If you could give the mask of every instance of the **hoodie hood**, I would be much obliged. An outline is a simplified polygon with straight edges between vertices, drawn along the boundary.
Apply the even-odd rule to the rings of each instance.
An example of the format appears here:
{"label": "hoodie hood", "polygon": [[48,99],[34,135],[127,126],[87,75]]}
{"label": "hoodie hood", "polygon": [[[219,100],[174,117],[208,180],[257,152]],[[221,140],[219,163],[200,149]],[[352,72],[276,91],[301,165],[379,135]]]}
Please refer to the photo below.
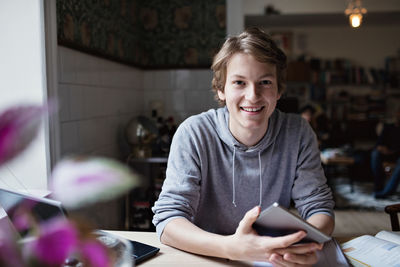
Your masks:
{"label": "hoodie hood", "polygon": [[282,122],[279,118],[282,114],[279,110],[275,109],[271,116],[270,115],[267,131],[263,138],[254,146],[248,147],[239,142],[232,134],[229,128],[229,113],[226,106],[217,110],[217,114],[218,124],[215,125],[215,128],[221,140],[227,145],[234,148],[238,151],[254,154],[252,153],[257,153],[265,149],[274,142],[280,131]]}

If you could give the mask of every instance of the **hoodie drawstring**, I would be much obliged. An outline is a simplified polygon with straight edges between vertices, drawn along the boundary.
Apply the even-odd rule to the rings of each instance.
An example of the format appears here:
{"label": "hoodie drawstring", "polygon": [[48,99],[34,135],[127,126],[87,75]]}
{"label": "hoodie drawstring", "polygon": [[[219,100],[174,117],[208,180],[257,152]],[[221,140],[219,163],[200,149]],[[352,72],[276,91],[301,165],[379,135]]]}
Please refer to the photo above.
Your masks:
{"label": "hoodie drawstring", "polygon": [[236,148],[237,147],[233,146],[234,148],[233,152],[232,169],[233,169],[232,172],[232,176],[233,192],[233,198],[232,202],[235,207],[236,207],[235,198],[235,158]]}
{"label": "hoodie drawstring", "polygon": [[[259,205],[261,208],[262,204],[263,194],[263,189],[262,172],[261,151],[258,152],[259,170]],[[233,189],[232,187],[233,194],[233,198],[232,202],[235,207],[237,207],[236,203],[236,199],[235,176],[235,163],[236,151],[236,147],[234,146],[233,152],[232,167],[232,181]],[[274,149],[275,143],[273,143],[271,148],[271,152],[269,153],[268,158],[266,162],[270,163]]]}
{"label": "hoodie drawstring", "polygon": [[261,154],[260,150],[258,153],[259,165],[259,205],[261,208],[262,200],[262,181],[261,164],[261,159],[260,152]]}

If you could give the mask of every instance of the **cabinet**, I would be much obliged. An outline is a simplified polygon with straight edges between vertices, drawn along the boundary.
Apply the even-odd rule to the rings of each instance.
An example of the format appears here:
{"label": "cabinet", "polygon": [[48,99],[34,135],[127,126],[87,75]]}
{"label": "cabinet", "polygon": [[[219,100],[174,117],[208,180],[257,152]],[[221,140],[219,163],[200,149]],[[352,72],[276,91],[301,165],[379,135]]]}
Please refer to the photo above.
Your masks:
{"label": "cabinet", "polygon": [[155,157],[151,158],[129,158],[126,163],[135,171],[141,175],[141,186],[131,191],[126,197],[125,210],[125,227],[127,230],[142,231],[156,231],[152,223],[151,223],[153,215],[151,208],[158,197],[161,190],[162,184],[165,178],[165,174],[167,165],[167,157]]}

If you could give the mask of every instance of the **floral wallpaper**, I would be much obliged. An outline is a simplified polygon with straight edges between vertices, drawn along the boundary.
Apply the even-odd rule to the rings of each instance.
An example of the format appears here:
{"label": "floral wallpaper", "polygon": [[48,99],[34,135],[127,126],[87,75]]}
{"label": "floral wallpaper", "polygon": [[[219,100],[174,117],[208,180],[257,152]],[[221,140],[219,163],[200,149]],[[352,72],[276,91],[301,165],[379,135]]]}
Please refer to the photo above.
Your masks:
{"label": "floral wallpaper", "polygon": [[118,61],[144,68],[174,68],[209,67],[213,56],[220,46],[226,35],[226,27],[225,0],[85,0],[57,0],[57,17],[58,39],[59,44],[70,47]]}

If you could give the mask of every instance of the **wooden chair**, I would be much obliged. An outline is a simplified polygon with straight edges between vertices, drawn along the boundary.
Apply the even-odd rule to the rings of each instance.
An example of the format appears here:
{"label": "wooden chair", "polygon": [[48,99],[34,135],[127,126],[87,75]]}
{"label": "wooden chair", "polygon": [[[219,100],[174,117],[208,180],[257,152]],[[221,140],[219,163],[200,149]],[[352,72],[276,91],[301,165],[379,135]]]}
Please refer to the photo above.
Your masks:
{"label": "wooden chair", "polygon": [[400,231],[400,227],[399,222],[398,213],[400,213],[400,204],[392,204],[394,205],[389,205],[385,207],[385,212],[389,214],[390,216],[392,231]]}

